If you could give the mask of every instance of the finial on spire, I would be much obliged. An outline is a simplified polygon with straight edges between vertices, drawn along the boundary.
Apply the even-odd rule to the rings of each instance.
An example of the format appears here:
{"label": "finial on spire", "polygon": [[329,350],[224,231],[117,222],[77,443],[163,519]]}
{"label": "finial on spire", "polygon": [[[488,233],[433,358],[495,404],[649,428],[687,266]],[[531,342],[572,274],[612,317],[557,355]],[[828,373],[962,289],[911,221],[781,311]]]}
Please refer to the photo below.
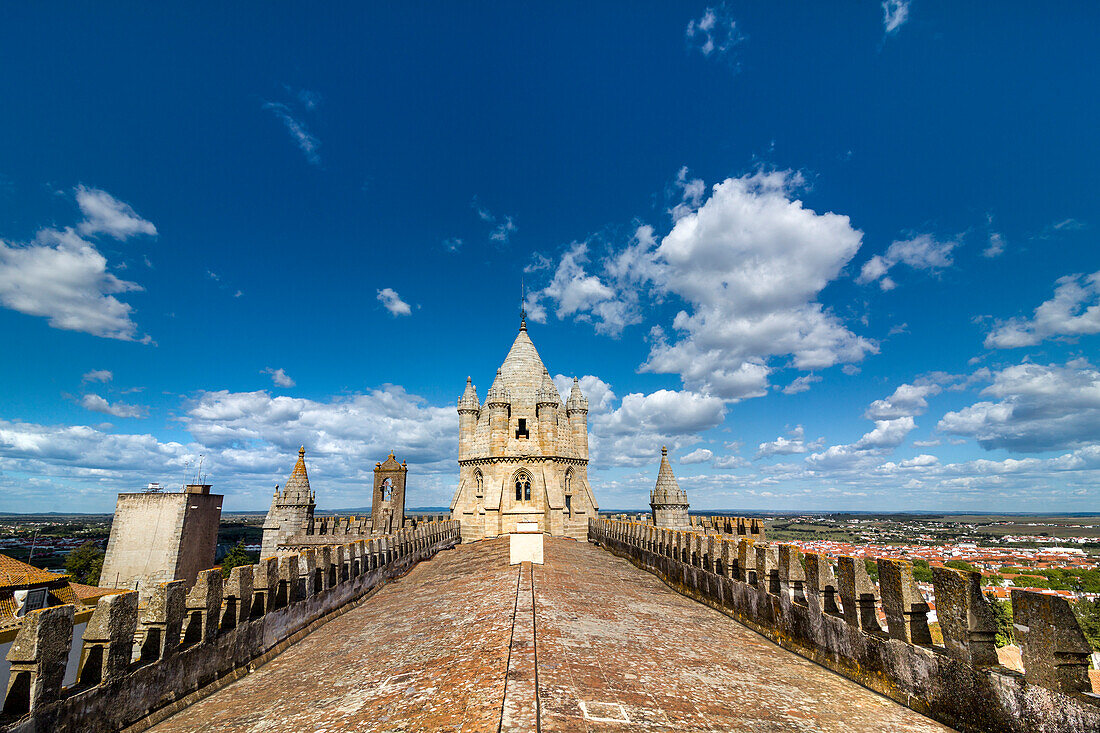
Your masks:
{"label": "finial on spire", "polygon": [[305,450],[304,445],[300,447],[298,453],[299,453],[299,457],[304,457]]}
{"label": "finial on spire", "polygon": [[523,279],[521,275],[521,320],[520,331],[526,331],[527,329],[526,325],[525,294],[525,287]]}
{"label": "finial on spire", "polygon": [[667,448],[666,446],[662,446],[662,455],[663,457],[667,457]]}

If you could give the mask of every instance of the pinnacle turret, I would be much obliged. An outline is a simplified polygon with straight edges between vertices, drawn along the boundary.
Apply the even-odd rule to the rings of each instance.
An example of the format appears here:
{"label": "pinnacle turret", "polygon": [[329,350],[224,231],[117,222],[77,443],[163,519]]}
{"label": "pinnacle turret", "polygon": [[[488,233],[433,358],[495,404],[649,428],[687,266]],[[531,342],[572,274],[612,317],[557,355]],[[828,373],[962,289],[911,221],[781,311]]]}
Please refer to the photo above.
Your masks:
{"label": "pinnacle turret", "polygon": [[507,404],[512,400],[509,391],[504,385],[501,369],[498,369],[494,380],[487,394],[485,403],[487,406],[493,404]]}
{"label": "pinnacle turret", "polygon": [[537,392],[536,402],[540,405],[546,405],[561,406],[561,398],[549,374],[548,370],[544,368],[542,382]]}
{"label": "pinnacle turret", "polygon": [[655,487],[651,494],[651,505],[681,505],[687,508],[688,504],[686,493],[679,486],[669,462],[666,447],[662,447],[662,457]]}
{"label": "pinnacle turret", "polygon": [[566,406],[567,410],[571,412],[588,411],[588,401],[581,391],[579,385],[579,380],[574,376],[572,388]]}
{"label": "pinnacle turret", "polygon": [[465,390],[462,396],[458,401],[457,409],[461,412],[466,411],[477,412],[480,408],[480,403],[474,386],[470,377],[467,377]]}

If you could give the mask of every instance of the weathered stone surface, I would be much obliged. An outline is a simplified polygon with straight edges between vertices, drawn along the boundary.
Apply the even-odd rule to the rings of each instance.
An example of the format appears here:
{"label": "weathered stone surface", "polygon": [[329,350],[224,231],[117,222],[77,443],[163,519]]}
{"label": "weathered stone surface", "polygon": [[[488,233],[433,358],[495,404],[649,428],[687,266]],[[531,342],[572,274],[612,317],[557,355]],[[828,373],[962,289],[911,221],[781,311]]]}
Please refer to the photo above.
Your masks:
{"label": "weathered stone surface", "polygon": [[158,725],[154,731],[218,730],[459,731],[533,730],[536,659],[539,731],[723,731],[736,730],[845,731],[939,731],[941,725],[784,650],[718,612],[675,593],[656,578],[588,544],[553,538],[547,540],[544,566],[509,567],[507,540],[470,543],[420,566],[354,610],[333,621],[252,674]]}
{"label": "weathered stone surface", "polygon": [[1090,647],[1086,641],[1076,621],[1075,616],[1067,601],[1060,597],[1012,589],[1013,619],[1016,635],[1021,647],[1026,679],[1030,682],[1067,693],[1091,692],[1091,684],[1088,676]]}
{"label": "weathered stone surface", "polygon": [[981,574],[975,571],[965,571],[938,566],[932,568],[938,619],[947,651],[960,659],[975,666],[996,666],[998,662],[995,640],[996,626],[989,603],[983,597],[980,584]]}
{"label": "weathered stone surface", "polygon": [[[78,679],[83,683],[97,684],[101,681],[113,679],[125,673],[131,661],[134,637],[137,625],[138,597],[136,591],[104,597],[100,599],[83,633],[83,648]],[[86,669],[93,664],[97,669]]]}
{"label": "weathered stone surface", "polygon": [[877,562],[883,609],[887,619],[889,636],[908,643],[931,646],[932,639],[927,620],[927,615],[930,609],[913,578],[911,564],[903,560],[879,558]]}
{"label": "weathered stone surface", "polygon": [[30,612],[23,620],[19,630],[6,656],[10,666],[8,685],[3,711],[5,715],[17,715],[36,710],[60,696],[72,632],[74,609],[73,605],[63,605]]}

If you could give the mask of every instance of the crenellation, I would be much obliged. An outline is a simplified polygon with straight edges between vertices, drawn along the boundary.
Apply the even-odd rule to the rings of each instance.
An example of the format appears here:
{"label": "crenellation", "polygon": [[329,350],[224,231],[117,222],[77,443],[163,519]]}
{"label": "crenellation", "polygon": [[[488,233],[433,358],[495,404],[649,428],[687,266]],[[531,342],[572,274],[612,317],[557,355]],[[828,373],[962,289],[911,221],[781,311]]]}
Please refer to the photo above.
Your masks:
{"label": "crenellation", "polygon": [[181,644],[184,648],[198,643],[211,641],[218,634],[218,625],[222,602],[222,592],[223,580],[220,570],[214,569],[200,572],[194,585],[188,593],[186,601],[186,615]]}
{"label": "crenellation", "polygon": [[138,592],[128,592],[109,596],[100,599],[83,633],[83,646],[77,674],[78,684],[85,686],[92,686],[113,681],[125,673],[131,662],[138,618]]}
{"label": "crenellation", "polygon": [[250,615],[253,596],[253,589],[255,566],[246,565],[232,568],[229,576],[223,586],[223,609],[219,632],[224,632],[248,621]]}
{"label": "crenellation", "polygon": [[794,602],[804,606],[808,605],[805,589],[806,578],[802,563],[802,554],[795,546],[788,544],[780,544],[778,550],[779,579],[781,592]]}
{"label": "crenellation", "polygon": [[948,653],[974,666],[995,666],[999,664],[995,643],[996,626],[989,603],[983,596],[980,582],[982,573],[938,566],[932,567],[937,616]]}
{"label": "crenellation", "polygon": [[879,623],[877,612],[879,597],[878,591],[868,574],[863,559],[846,556],[839,556],[837,564],[838,584],[842,605],[843,617],[849,625],[878,636],[886,636]]}
{"label": "crenellation", "polygon": [[298,566],[298,554],[290,554],[278,557],[278,586],[276,594],[276,608],[283,608],[294,603],[299,600],[300,576]]}
{"label": "crenellation", "polygon": [[144,600],[144,606],[140,609],[138,626],[133,653],[140,662],[145,663],[154,662],[165,659],[175,653],[179,646],[186,612],[187,596],[185,582],[180,580],[160,584]]}
{"label": "crenellation", "polygon": [[30,612],[26,615],[5,659],[10,663],[8,683],[3,709],[4,716],[18,717],[60,699],[63,681],[73,631],[74,605],[67,604]]}
{"label": "crenellation", "polygon": [[844,617],[841,609],[837,602],[839,598],[838,585],[832,566],[827,557],[817,553],[804,553],[805,565],[807,599],[809,607],[822,613],[840,618]]}
{"label": "crenellation", "polygon": [[[1089,647],[1068,603],[1061,597],[1014,589],[1012,595],[1017,637],[1023,645],[1023,676],[998,664],[994,646],[992,613],[981,592],[979,574],[937,567],[933,569],[937,608],[946,647],[933,647],[928,622],[929,608],[914,581],[909,562],[878,559],[882,606],[890,629],[884,632],[878,621],[879,592],[868,575],[863,558],[839,557],[836,576],[828,557],[815,553],[800,554],[791,545],[771,545],[744,535],[729,539],[693,532],[656,528],[652,534],[636,532],[633,524],[594,518],[589,526],[589,540],[661,576],[681,592],[726,613],[778,643],[914,709],[961,730],[1062,730],[1078,732],[1100,730],[1100,697],[1091,693],[1088,676]],[[709,554],[722,559],[727,575],[699,560]],[[797,585],[801,577],[804,600],[800,603]]]}
{"label": "crenellation", "polygon": [[1011,593],[1014,629],[1021,648],[1025,676],[1028,682],[1066,693],[1091,693],[1092,689],[1088,674],[1091,650],[1068,603],[1064,598],[1013,589]]}
{"label": "crenellation", "polygon": [[911,563],[900,559],[878,558],[877,564],[882,605],[887,621],[889,636],[915,645],[932,646],[932,638],[927,619],[930,609],[913,577]]}

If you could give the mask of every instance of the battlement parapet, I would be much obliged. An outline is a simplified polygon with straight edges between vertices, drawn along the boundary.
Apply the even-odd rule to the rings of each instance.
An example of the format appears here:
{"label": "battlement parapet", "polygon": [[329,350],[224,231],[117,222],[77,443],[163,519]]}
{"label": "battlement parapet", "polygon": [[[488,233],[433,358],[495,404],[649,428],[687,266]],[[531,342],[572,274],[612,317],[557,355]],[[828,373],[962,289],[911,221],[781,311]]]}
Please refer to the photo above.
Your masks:
{"label": "battlement parapet", "polygon": [[224,581],[219,569],[202,571],[188,593],[183,580],[159,584],[138,607],[138,594],[131,591],[101,598],[84,632],[76,683],[66,689],[62,683],[72,644],[74,607],[68,604],[27,613],[7,656],[11,669],[0,720],[2,731],[117,731],[139,723],[151,726],[229,680],[239,677],[264,662],[332,616],[343,612],[375,587],[405,573],[413,565],[461,542],[459,521],[423,522],[414,529],[262,559],[257,565],[235,567]]}
{"label": "battlement parapet", "polygon": [[1013,589],[1012,602],[1016,635],[1022,647],[1024,674],[1000,666],[994,644],[995,625],[992,610],[981,592],[980,573],[933,567],[933,586],[943,645],[934,644],[929,624],[930,606],[912,577],[912,565],[902,560],[877,558],[878,586],[869,578],[863,558],[839,557],[835,566],[824,554],[803,553],[792,545],[768,543],[748,531],[705,534],[706,522],[700,522],[694,532],[660,528],[644,523],[591,519],[588,540],[658,575],[680,592],[717,609],[785,647],[928,716],[963,731],[1100,731],[1100,697],[1092,692],[1088,674],[1090,649],[1067,601],[1061,597]]}

